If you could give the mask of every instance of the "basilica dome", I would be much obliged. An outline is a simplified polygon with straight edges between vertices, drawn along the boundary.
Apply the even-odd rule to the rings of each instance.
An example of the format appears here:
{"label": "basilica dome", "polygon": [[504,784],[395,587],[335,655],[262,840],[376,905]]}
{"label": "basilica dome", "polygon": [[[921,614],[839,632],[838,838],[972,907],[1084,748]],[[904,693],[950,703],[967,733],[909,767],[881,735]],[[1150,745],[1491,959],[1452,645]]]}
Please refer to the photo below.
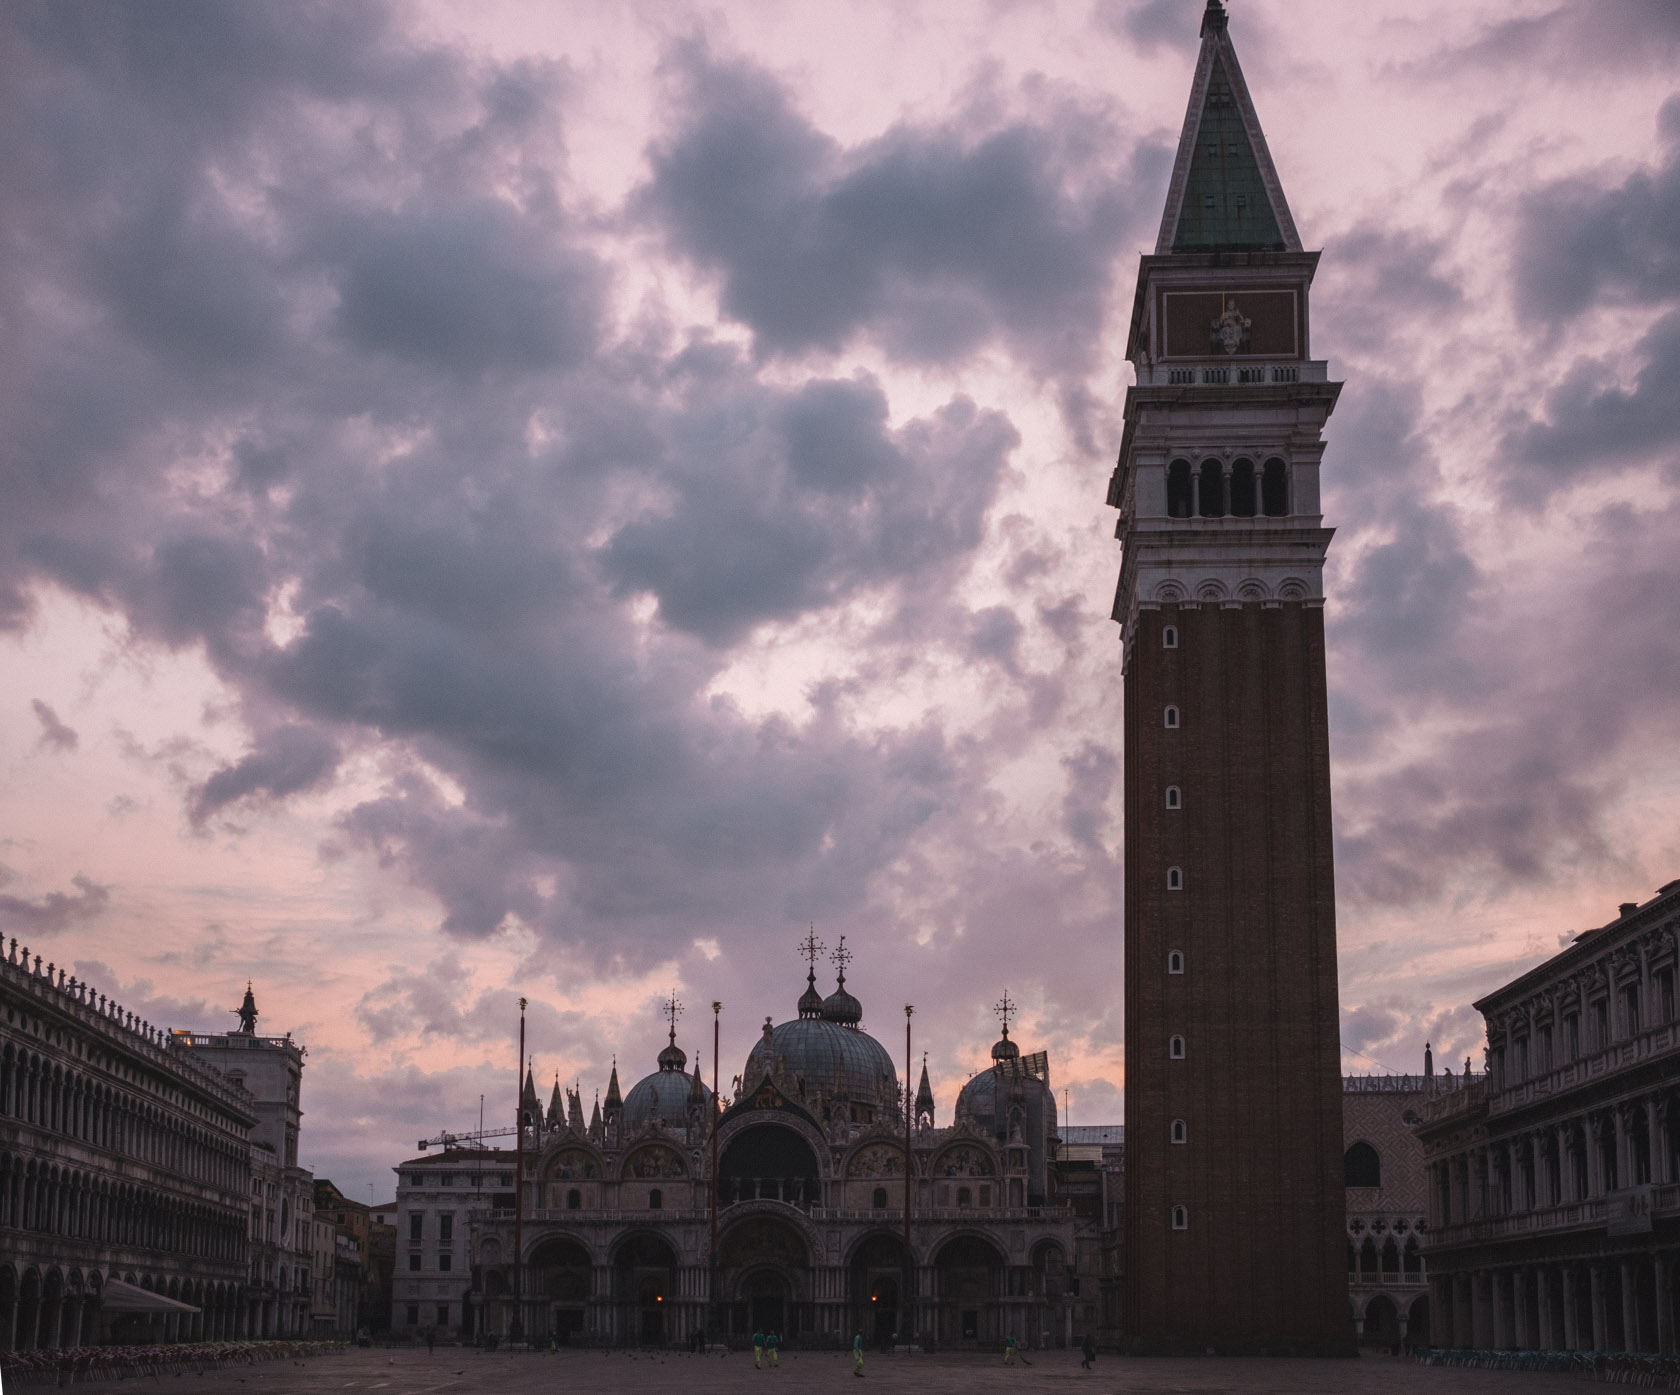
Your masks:
{"label": "basilica dome", "polygon": [[701,1081],[697,1068],[694,1078],[685,1077],[686,1053],[674,1043],[674,1029],[669,1044],[659,1053],[657,1070],[638,1081],[624,1098],[622,1116],[625,1127],[634,1130],[656,1118],[666,1126],[680,1128],[687,1124],[690,1098],[695,1095],[702,1104],[710,1100],[712,1091]]}
{"label": "basilica dome", "polygon": [[798,1003],[799,1017],[775,1026],[767,1017],[764,1030],[748,1057],[741,1081],[750,1091],[768,1074],[781,1077],[796,1095],[812,1101],[820,1094],[828,1103],[854,1103],[870,1107],[896,1107],[898,1083],[892,1059],[887,1049],[861,1029],[862,1008],[857,998],[847,992],[842,971],[836,991],[824,1000],[815,991],[814,970]]}

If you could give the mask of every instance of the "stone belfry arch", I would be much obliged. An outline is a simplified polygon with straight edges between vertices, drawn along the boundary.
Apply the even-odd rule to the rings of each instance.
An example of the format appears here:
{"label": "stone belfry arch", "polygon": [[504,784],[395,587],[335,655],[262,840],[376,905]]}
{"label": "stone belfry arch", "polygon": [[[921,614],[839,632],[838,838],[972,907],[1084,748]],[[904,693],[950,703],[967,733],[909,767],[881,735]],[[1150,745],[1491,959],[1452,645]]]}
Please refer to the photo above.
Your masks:
{"label": "stone belfry arch", "polygon": [[1341,389],[1309,351],[1308,296],[1319,253],[1303,250],[1236,58],[1222,5],[1208,0],[1192,92],[1155,253],[1142,257],[1127,349],[1138,379],[1126,396],[1122,447],[1109,492],[1124,550],[1114,612],[1124,643],[1127,1334],[1134,1349],[1353,1353],[1345,1275],[1339,1034],[1321,570],[1332,534],[1320,517],[1318,478],[1325,425]]}

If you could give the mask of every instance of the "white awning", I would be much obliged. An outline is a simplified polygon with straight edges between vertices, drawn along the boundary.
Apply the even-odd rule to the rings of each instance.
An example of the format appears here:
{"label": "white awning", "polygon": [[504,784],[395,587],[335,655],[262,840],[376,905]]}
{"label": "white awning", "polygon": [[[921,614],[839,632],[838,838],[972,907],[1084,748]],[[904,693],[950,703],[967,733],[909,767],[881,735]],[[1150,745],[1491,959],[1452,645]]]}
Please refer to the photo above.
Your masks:
{"label": "white awning", "polygon": [[198,1313],[200,1308],[128,1283],[112,1277],[105,1282],[101,1295],[101,1308],[106,1312],[167,1312]]}

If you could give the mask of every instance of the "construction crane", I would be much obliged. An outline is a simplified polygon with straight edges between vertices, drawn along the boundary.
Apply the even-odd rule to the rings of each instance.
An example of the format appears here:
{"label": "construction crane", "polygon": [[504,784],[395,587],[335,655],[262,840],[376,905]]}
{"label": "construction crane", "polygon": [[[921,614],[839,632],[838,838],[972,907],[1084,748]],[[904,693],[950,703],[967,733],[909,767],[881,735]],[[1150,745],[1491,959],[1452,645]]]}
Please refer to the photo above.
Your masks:
{"label": "construction crane", "polygon": [[511,1136],[518,1132],[513,1127],[487,1130],[482,1129],[459,1134],[444,1132],[433,1138],[419,1140],[417,1146],[422,1152],[431,1146],[441,1146],[447,1148],[463,1144],[481,1144],[484,1139]]}

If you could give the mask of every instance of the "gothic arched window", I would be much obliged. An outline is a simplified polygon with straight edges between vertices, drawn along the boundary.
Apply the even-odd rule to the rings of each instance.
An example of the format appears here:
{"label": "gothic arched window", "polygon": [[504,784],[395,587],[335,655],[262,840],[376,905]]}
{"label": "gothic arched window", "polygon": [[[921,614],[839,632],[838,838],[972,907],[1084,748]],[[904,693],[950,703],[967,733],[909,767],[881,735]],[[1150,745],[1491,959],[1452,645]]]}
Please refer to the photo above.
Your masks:
{"label": "gothic arched window", "polygon": [[1178,891],[1183,889],[1183,874],[1181,868],[1175,866],[1169,868],[1167,872],[1167,890],[1172,891]]}
{"label": "gothic arched window", "polygon": [[1178,729],[1180,725],[1180,716],[1179,709],[1173,705],[1169,705],[1164,709],[1163,718],[1165,729]]}
{"label": "gothic arched window", "polygon": [[1180,788],[1176,786],[1168,786],[1165,792],[1165,807],[1170,810],[1177,810],[1181,808],[1182,801]]}
{"label": "gothic arched window", "polygon": [[1287,466],[1281,458],[1273,457],[1265,462],[1262,481],[1262,503],[1264,515],[1272,517],[1286,516],[1289,512],[1289,498]]}
{"label": "gothic arched window", "polygon": [[1163,649],[1175,649],[1180,646],[1177,626],[1169,625],[1163,628],[1162,635]]}
{"label": "gothic arched window", "polygon": [[1182,1119],[1174,1119],[1171,1126],[1171,1142],[1176,1145],[1187,1144],[1187,1123]]}
{"label": "gothic arched window", "polygon": [[1344,1158],[1344,1182],[1347,1187],[1381,1187],[1381,1166],[1379,1154],[1369,1143],[1360,1140],[1347,1149]]}
{"label": "gothic arched window", "polygon": [[1173,950],[1168,953],[1168,974],[1173,975],[1182,975],[1184,971],[1184,956],[1182,951]]}
{"label": "gothic arched window", "polygon": [[1172,1208],[1172,1229],[1182,1231],[1188,1229],[1188,1215],[1187,1208],[1181,1205]]}
{"label": "gothic arched window", "polygon": [[1167,470],[1167,509],[1169,517],[1187,518],[1192,515],[1192,496],[1191,467],[1189,461],[1180,459],[1172,461]]}
{"label": "gothic arched window", "polygon": [[1169,1055],[1170,1059],[1178,1060],[1185,1059],[1186,1055],[1185,1039],[1180,1035],[1175,1035],[1170,1038],[1169,1047]]}

